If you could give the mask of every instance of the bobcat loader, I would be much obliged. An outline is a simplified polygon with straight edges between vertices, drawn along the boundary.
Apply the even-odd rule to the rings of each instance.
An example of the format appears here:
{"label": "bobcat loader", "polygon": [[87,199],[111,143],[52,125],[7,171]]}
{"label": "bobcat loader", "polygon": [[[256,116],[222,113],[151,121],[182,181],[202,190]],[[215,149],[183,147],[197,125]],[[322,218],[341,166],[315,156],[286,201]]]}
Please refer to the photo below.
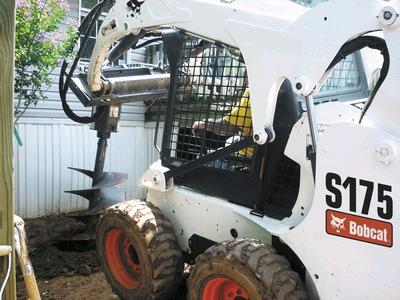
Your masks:
{"label": "bobcat loader", "polygon": [[[93,178],[93,188],[74,192],[91,200],[87,215],[100,215],[97,226],[97,241],[100,264],[114,292],[123,299],[173,299],[182,277],[184,263],[192,264],[187,282],[187,297],[192,300],[265,299],[400,299],[400,289],[400,190],[396,182],[400,181],[400,100],[399,91],[400,69],[400,0],[331,0],[310,9],[286,0],[116,0],[101,26],[86,75],[75,75],[76,60],[71,66],[64,62],[60,84],[60,91],[64,109],[71,118],[82,123],[93,123],[100,139],[95,171],[78,170]],[[113,185],[127,179],[123,174],[102,172],[106,141],[116,129],[122,103],[142,100],[151,92],[166,108],[157,128],[162,134],[160,157],[141,177],[140,185],[148,190],[146,201],[126,200],[115,192]],[[114,76],[102,67],[128,49],[150,44],[156,41],[164,44],[169,64],[168,72],[147,66],[121,71]],[[350,57],[360,58],[359,49],[376,49],[383,57],[380,75],[373,89],[364,95],[359,87],[363,76],[354,77],[356,69],[347,61]],[[65,94],[70,86],[85,105],[94,108],[91,117],[76,116],[65,101]],[[88,16],[86,35],[90,32],[102,10],[103,2],[97,5]],[[335,101],[345,94],[343,90],[358,93],[360,97],[351,101]],[[338,64],[342,64],[341,77],[332,78]],[[333,85],[344,87],[341,92],[331,89]],[[325,94],[324,102],[313,97]]]}

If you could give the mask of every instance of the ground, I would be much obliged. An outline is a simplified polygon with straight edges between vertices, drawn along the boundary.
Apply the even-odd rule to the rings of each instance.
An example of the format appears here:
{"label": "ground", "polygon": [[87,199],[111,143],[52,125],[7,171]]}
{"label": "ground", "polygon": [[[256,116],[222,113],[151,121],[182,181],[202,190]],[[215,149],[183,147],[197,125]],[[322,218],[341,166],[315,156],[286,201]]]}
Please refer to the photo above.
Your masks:
{"label": "ground", "polygon": [[[100,272],[96,272],[87,276],[78,275],[68,276],[61,276],[46,280],[42,278],[38,278],[38,285],[43,299],[68,299],[72,300],[89,299],[105,300],[114,299],[120,299],[115,295],[114,295],[104,278],[103,274]],[[23,282],[18,282],[18,299],[27,299],[25,292]]]}
{"label": "ground", "polygon": [[[94,240],[90,240],[86,234],[84,234],[85,226],[82,222],[60,215],[45,218],[26,220],[26,228],[30,250],[30,257],[33,265],[42,299],[63,299],[68,300],[77,299],[94,299],[98,300],[119,299],[112,291],[98,265],[96,252],[96,248]],[[18,299],[27,299],[23,278],[17,265],[17,295]],[[184,299],[185,290],[184,284],[175,299]]]}

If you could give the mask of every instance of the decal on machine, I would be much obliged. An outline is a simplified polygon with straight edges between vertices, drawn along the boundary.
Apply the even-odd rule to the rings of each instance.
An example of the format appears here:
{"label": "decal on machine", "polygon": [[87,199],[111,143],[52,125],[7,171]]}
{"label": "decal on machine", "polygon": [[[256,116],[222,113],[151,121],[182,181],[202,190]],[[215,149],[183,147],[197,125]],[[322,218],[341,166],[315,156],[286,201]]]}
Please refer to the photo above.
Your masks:
{"label": "decal on machine", "polygon": [[127,3],[127,5],[131,12],[131,17],[134,17],[139,14],[140,16],[141,12],[141,7],[144,3],[145,0],[129,0]]}
{"label": "decal on machine", "polygon": [[[357,179],[353,177],[349,177],[343,178],[339,175],[335,173],[327,173],[325,179],[326,188],[328,192],[325,197],[326,203],[330,208],[326,212],[326,231],[328,234],[388,247],[392,247],[393,243],[393,225],[387,221],[393,219],[393,200],[391,196],[392,186],[361,179]],[[353,214],[351,213],[356,213],[367,216],[376,215],[385,221],[370,218]],[[338,211],[338,209],[343,210],[348,210],[350,213]]]}
{"label": "decal on machine", "polygon": [[328,234],[360,241],[388,247],[392,247],[393,243],[393,235],[392,224],[387,222],[372,219],[341,212],[330,210],[326,210],[326,231]]}
{"label": "decal on machine", "polygon": [[[393,200],[391,196],[392,188],[391,186],[362,179],[357,179],[353,177],[348,177],[343,180],[340,175],[333,173],[327,173],[325,180],[326,188],[329,193],[325,196],[326,203],[330,208],[337,209],[347,209],[351,212],[356,213],[360,213],[364,215],[370,215],[371,211],[370,210],[371,204],[375,200],[377,205],[374,203],[373,207],[376,207],[376,214],[381,218],[385,220],[391,220],[393,216]],[[362,198],[362,203],[357,203],[357,198]],[[376,190],[376,198],[373,200],[374,190]],[[342,200],[348,198],[348,203]],[[363,197],[357,197],[360,193]],[[342,194],[342,190],[345,192]]]}

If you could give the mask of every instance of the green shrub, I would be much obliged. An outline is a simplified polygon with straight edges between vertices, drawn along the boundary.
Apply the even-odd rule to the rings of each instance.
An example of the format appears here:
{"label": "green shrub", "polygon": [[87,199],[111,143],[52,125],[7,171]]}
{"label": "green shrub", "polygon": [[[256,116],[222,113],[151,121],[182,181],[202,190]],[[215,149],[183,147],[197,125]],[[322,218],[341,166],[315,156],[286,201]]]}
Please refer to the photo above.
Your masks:
{"label": "green shrub", "polygon": [[62,58],[72,55],[74,42],[77,36],[76,31],[77,31],[76,24],[72,21],[68,21],[63,30],[60,30],[61,26],[67,15],[69,10],[68,0],[17,0],[16,27],[15,68],[15,91],[16,97],[14,114],[16,123],[32,104],[36,105],[38,101],[47,99],[45,92],[49,89],[51,83],[51,79],[50,75]]}

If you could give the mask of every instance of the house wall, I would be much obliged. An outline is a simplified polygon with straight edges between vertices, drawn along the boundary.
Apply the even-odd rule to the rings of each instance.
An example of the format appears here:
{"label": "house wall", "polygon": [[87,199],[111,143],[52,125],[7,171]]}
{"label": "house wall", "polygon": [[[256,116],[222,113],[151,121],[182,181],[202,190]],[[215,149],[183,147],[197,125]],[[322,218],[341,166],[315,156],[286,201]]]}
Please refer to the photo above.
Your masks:
{"label": "house wall", "polygon": [[[78,125],[66,120],[44,119],[25,119],[16,126],[24,143],[23,147],[15,146],[15,203],[16,213],[21,216],[30,218],[82,209],[87,207],[88,201],[80,197],[63,192],[69,190],[89,188],[91,183],[89,178],[75,171],[69,170],[68,167],[74,167],[93,170],[97,142],[96,133],[87,126]],[[107,149],[105,171],[123,172],[129,174],[128,181],[118,186],[127,199],[145,198],[145,191],[138,186],[137,182],[150,164],[158,159],[158,154],[153,147],[153,140],[155,129],[154,123],[132,122],[122,122],[118,133],[112,135]]]}
{"label": "house wall", "polygon": [[[58,92],[58,85],[59,67],[52,73],[52,83],[46,94],[48,99],[38,102],[36,106],[30,107],[17,123],[16,128],[23,142],[23,146],[14,145],[15,185],[15,206],[17,214],[25,218],[30,218],[82,209],[88,205],[88,201],[80,197],[64,193],[65,190],[81,189],[90,187],[91,181],[81,174],[67,169],[71,167],[93,169],[96,152],[97,140],[95,131],[89,129],[89,125],[80,125],[67,119],[62,109],[61,103]],[[138,179],[152,162],[158,159],[158,154],[153,145],[154,123],[144,123],[144,114],[146,109],[143,103],[122,105],[122,120],[119,133],[112,135],[107,152],[106,171],[125,172],[129,174],[129,179],[119,186],[127,198],[143,198],[146,192],[137,185]],[[72,109],[80,115],[90,115],[90,109],[85,109],[74,95],[70,92],[67,98]],[[69,17],[79,21],[79,0],[71,0]],[[145,62],[145,51],[141,50],[131,54],[132,62]],[[65,27],[67,19],[61,27]]]}

